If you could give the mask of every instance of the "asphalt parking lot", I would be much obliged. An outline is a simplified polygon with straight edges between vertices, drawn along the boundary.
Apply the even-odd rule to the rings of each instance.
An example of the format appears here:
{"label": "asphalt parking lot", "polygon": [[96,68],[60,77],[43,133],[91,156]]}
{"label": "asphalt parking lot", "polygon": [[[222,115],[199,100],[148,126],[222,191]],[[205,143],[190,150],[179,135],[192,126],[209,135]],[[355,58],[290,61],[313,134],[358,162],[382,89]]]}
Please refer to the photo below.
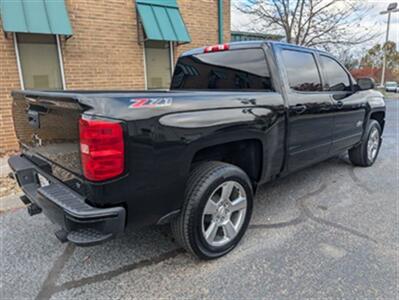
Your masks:
{"label": "asphalt parking lot", "polygon": [[166,227],[153,227],[130,233],[102,245],[89,248],[80,248],[58,242],[53,233],[58,228],[42,215],[29,217],[24,208],[0,214],[1,260],[1,299],[76,299],[135,298],[139,299],[158,298],[284,298],[290,299],[303,298],[368,298],[395,299],[399,297],[399,114],[399,101],[389,100],[387,104],[387,121],[382,149],[376,164],[370,168],[361,168],[350,165],[346,156],[335,158],[264,186],[258,191],[251,226],[237,249],[227,256],[215,261],[201,262],[188,255],[174,243]]}

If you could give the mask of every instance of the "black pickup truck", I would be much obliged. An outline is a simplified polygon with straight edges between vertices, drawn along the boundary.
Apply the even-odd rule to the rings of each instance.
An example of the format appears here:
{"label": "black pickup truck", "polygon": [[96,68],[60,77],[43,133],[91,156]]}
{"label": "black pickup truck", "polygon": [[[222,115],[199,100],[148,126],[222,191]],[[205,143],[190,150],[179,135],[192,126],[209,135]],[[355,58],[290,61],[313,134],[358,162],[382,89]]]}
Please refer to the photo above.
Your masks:
{"label": "black pickup truck", "polygon": [[69,241],[81,246],[95,245],[131,228],[145,225],[170,223],[177,242],[190,252],[203,259],[220,257],[233,249],[246,231],[252,212],[254,193],[259,185],[349,150],[349,157],[354,165],[366,167],[372,165],[376,159],[380,148],[385,116],[385,104],[382,94],[373,90],[373,82],[366,78],[355,81],[343,65],[328,53],[278,42],[254,41],[211,46],[187,51],[178,59],[169,91],[39,91],[28,90],[13,92],[13,115],[16,131],[21,147],[21,154],[11,157],[9,163],[25,195],[21,197],[31,215],[43,212],[61,228],[55,235],[62,241]]}

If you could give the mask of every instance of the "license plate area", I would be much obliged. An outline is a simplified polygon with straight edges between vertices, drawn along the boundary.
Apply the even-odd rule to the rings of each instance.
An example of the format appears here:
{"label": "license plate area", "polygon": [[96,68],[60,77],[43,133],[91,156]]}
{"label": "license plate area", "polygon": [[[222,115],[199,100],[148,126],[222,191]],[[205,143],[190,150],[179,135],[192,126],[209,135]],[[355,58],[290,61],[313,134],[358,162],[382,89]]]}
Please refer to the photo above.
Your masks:
{"label": "license plate area", "polygon": [[42,175],[39,173],[37,173],[37,177],[39,185],[42,187],[44,187],[50,185],[50,181]]}

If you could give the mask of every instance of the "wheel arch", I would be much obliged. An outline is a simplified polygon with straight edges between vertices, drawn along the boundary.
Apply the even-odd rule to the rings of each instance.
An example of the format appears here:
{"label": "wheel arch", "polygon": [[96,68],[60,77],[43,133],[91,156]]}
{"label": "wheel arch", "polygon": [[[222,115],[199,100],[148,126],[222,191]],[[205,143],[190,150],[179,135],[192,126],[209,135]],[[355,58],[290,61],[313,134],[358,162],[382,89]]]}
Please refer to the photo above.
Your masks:
{"label": "wheel arch", "polygon": [[381,133],[383,132],[385,123],[385,111],[372,111],[370,114],[369,120],[376,120],[380,125],[381,129]]}
{"label": "wheel arch", "polygon": [[248,176],[253,184],[255,189],[257,184],[260,181],[262,174],[264,160],[263,159],[263,145],[261,140],[256,138],[250,138],[248,139],[244,139],[236,140],[205,146],[197,149],[193,154],[190,165],[190,169],[197,163],[205,161],[219,161],[228,163],[236,166],[242,169]]}

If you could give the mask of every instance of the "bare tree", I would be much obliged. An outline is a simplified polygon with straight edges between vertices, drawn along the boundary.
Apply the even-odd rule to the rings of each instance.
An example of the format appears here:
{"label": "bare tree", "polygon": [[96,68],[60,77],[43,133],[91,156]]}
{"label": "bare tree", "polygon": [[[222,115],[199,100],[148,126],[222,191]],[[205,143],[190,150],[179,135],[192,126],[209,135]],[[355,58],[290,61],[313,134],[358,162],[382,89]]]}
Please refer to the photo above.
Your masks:
{"label": "bare tree", "polygon": [[319,47],[328,48],[332,45],[355,45],[369,41],[377,37],[380,33],[374,31],[374,28],[361,27],[360,22],[367,14],[371,8],[369,4],[363,0],[256,0],[236,0],[235,8],[241,12],[251,16],[252,29],[260,32],[275,33],[284,32],[287,42],[312,47]]}
{"label": "bare tree", "polygon": [[359,59],[356,56],[351,50],[352,49],[341,49],[336,53],[340,60],[343,63],[347,69],[351,71],[353,69],[355,69],[359,67],[360,63]]}

